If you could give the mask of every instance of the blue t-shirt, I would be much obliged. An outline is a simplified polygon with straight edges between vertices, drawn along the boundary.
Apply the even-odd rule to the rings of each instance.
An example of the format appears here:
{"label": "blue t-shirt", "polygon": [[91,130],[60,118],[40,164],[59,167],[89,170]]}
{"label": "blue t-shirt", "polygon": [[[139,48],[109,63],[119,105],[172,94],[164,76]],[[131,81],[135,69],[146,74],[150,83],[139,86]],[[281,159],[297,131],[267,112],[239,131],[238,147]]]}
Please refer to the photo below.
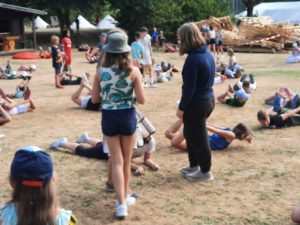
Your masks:
{"label": "blue t-shirt", "polygon": [[[213,134],[209,136],[209,141],[211,148],[211,150],[222,150],[226,149],[229,145],[230,143],[223,137],[217,134]],[[231,131],[231,129],[229,128],[226,128],[224,129],[223,130]]]}
{"label": "blue t-shirt", "polygon": [[158,32],[156,31],[155,30],[152,34],[152,39],[153,41],[157,41],[158,39]]}
{"label": "blue t-shirt", "polygon": [[51,50],[52,60],[52,64],[54,68],[55,68],[57,64],[56,60],[57,61],[58,52],[59,48],[58,46],[51,46]]}
{"label": "blue t-shirt", "polygon": [[249,97],[249,96],[241,87],[241,89],[235,92],[235,98],[241,99],[245,101],[247,101]]}
{"label": "blue t-shirt", "polygon": [[141,42],[134,41],[133,43],[132,41],[131,48],[132,58],[141,61],[143,57],[144,48],[143,44],[139,43]]}

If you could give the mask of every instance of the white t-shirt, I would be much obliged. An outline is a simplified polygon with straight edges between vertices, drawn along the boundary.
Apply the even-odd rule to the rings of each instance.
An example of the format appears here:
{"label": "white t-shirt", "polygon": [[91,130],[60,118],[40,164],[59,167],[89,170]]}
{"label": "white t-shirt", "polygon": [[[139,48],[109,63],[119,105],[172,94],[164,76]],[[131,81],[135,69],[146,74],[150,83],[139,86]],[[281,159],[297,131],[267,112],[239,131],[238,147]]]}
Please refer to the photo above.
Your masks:
{"label": "white t-shirt", "polygon": [[209,33],[211,39],[215,39],[216,38],[216,34],[215,30],[210,30]]}

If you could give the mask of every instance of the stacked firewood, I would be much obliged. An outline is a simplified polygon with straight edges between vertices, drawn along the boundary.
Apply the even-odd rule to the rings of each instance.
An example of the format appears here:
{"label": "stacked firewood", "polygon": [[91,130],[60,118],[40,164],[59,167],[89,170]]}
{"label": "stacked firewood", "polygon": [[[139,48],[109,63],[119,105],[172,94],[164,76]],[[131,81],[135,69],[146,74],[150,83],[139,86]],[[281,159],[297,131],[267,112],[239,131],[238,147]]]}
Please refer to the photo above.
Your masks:
{"label": "stacked firewood", "polygon": [[280,52],[284,51],[284,44],[288,42],[294,41],[296,37],[300,34],[295,34],[295,27],[291,25],[287,24],[277,24],[273,23],[270,17],[243,17],[238,19],[236,26],[233,26],[230,17],[216,18],[212,17],[207,20],[196,22],[196,25],[201,26],[208,25],[212,25],[216,31],[221,31],[223,44],[226,46],[230,46],[235,49],[243,51],[243,50],[253,52]]}

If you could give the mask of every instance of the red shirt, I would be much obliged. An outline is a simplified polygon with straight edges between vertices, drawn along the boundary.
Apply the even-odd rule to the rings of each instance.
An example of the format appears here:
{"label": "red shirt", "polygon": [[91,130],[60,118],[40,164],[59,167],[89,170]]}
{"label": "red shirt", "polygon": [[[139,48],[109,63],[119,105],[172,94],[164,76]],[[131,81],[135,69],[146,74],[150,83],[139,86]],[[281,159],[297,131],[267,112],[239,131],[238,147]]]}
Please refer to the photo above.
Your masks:
{"label": "red shirt", "polygon": [[70,38],[68,37],[66,37],[62,39],[61,44],[63,45],[65,54],[67,57],[65,65],[70,65],[71,63],[71,54],[72,56],[71,51],[72,43]]}

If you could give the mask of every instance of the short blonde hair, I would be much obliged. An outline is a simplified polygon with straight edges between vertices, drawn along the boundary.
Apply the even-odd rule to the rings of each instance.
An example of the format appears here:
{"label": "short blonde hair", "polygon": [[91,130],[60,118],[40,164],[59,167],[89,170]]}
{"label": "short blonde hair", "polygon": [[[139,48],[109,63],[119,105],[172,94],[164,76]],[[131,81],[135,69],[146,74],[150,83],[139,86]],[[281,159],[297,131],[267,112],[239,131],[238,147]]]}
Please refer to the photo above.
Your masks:
{"label": "short blonde hair", "polygon": [[228,51],[226,52],[232,56],[234,55],[234,50],[232,48],[228,48],[227,50]]}
{"label": "short blonde hair", "polygon": [[51,38],[51,44],[55,44],[57,40],[57,43],[59,43],[59,37],[55,35],[52,35]]}
{"label": "short blonde hair", "polygon": [[177,34],[180,42],[179,45],[179,51],[180,55],[186,54],[199,47],[206,44],[206,42],[198,27],[193,23],[185,23],[177,30]]}

